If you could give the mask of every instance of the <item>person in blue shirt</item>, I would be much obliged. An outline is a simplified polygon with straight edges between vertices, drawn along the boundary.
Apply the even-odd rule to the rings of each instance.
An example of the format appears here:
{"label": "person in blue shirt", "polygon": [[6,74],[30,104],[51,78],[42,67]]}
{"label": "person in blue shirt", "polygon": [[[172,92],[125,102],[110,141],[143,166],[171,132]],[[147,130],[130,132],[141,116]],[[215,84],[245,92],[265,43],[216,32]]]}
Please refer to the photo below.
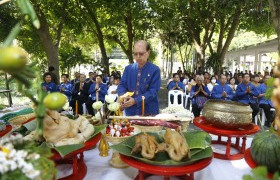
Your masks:
{"label": "person in blue shirt", "polygon": [[265,116],[267,120],[265,123],[266,126],[270,127],[270,125],[273,119],[273,113],[271,112],[271,108],[274,108],[273,101],[272,103],[271,99],[267,99],[265,98],[265,94],[267,87],[267,81],[270,77],[271,76],[267,74],[264,78],[264,83],[259,85],[258,89],[260,94],[259,93],[258,99],[259,97],[259,107],[263,109],[265,114]]}
{"label": "person in blue shirt", "polygon": [[232,100],[234,96],[232,89],[229,85],[226,84],[227,80],[227,77],[223,74],[221,74],[220,77],[220,83],[219,85],[215,85],[212,92],[211,97],[214,99],[228,100]]}
{"label": "person in blue shirt", "polygon": [[88,92],[90,95],[90,96],[87,101],[86,104],[87,109],[89,114],[94,115],[94,113],[93,109],[92,104],[97,101],[100,101],[104,103],[105,97],[105,96],[107,93],[107,85],[102,83],[102,77],[101,75],[97,75],[96,78],[96,82],[95,82],[91,84],[89,89]]}
{"label": "person in blue shirt", "polygon": [[80,73],[79,72],[75,72],[75,75],[74,73],[75,78],[71,80],[71,83],[74,87],[76,83],[79,82],[80,77]]}
{"label": "person in blue shirt", "polygon": [[250,105],[253,111],[252,113],[252,117],[254,120],[254,117],[258,114],[259,110],[259,106],[258,105],[257,100],[258,99],[254,98],[259,96],[259,92],[258,91],[255,87],[250,81],[250,77],[248,73],[244,73],[242,77],[243,77],[242,82],[237,87],[236,91],[236,95],[238,102],[244,103]]}
{"label": "person in blue shirt", "polygon": [[200,113],[205,103],[208,99],[210,95],[210,91],[208,89],[206,85],[203,85],[204,79],[203,75],[197,75],[196,78],[196,85],[192,87],[191,92],[190,90],[190,95],[192,98],[192,110],[195,117],[199,117],[200,115]]}
{"label": "person in blue shirt", "polygon": [[[169,92],[171,90],[178,90],[184,92],[184,85],[181,81],[180,83],[180,77],[178,73],[174,73],[173,76],[173,81],[172,81],[168,84],[168,88]],[[181,95],[179,95],[178,98],[178,102],[179,104],[183,103],[181,101]],[[173,104],[174,98],[174,96],[171,96],[170,98],[171,104]]]}
{"label": "person in blue shirt", "polygon": [[63,74],[61,75],[61,79],[62,83],[61,81],[60,85],[58,85],[58,91],[59,91],[67,96],[68,100],[68,102],[70,102],[72,94],[73,86],[68,80],[69,76],[68,74]]}
{"label": "person in blue shirt", "polygon": [[125,110],[126,115],[130,116],[137,115],[142,115],[142,96],[146,97],[144,98],[145,107],[145,115],[155,115],[159,114],[159,104],[157,95],[160,88],[161,82],[160,71],[159,67],[155,65],[148,61],[148,58],[150,54],[150,47],[149,43],[143,40],[135,42],[134,49],[134,57],[136,61],[134,64],[128,65],[125,69],[119,85],[118,86],[117,90],[119,97],[127,92],[134,92],[134,95],[131,97],[126,97],[121,104],[121,108]]}
{"label": "person in blue shirt", "polygon": [[52,77],[50,73],[48,72],[43,75],[44,82],[41,84],[43,91],[50,92],[56,92],[57,90],[56,85],[53,81],[52,83]]}

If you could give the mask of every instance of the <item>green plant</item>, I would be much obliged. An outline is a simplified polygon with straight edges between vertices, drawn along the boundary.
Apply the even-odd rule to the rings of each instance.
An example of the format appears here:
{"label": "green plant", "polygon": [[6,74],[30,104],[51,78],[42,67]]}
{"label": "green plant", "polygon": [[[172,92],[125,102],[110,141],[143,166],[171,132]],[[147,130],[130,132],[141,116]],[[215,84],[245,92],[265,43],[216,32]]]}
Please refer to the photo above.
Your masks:
{"label": "green plant", "polygon": [[267,88],[265,94],[265,98],[267,99],[271,99],[273,93],[274,85],[274,80],[276,79],[272,77],[268,79],[267,82]]}
{"label": "green plant", "polygon": [[[264,166],[259,166],[261,167],[254,168],[252,171],[252,175],[247,175],[243,176],[243,180],[269,180],[268,175],[267,177],[268,172],[266,167]],[[273,180],[279,180],[279,174],[277,173],[275,173],[272,179]]]}
{"label": "green plant", "polygon": [[17,135],[12,135],[8,137],[1,139],[0,146],[0,155],[1,159],[0,174],[0,179],[2,180],[21,179],[19,180],[32,179],[37,179],[41,180],[53,179],[56,174],[56,169],[54,163],[50,158],[52,155],[50,148],[46,147],[41,147],[34,143],[30,141],[28,142],[23,140],[22,136],[19,134]]}

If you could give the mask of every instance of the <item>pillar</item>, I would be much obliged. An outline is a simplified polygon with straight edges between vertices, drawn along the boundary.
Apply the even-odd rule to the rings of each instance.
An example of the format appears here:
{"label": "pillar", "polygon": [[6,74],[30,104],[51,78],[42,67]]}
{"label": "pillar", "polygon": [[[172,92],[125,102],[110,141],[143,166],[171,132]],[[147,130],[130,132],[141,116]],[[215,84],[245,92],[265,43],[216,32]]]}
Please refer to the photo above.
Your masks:
{"label": "pillar", "polygon": [[254,71],[256,71],[257,73],[258,69],[259,57],[259,52],[257,51],[255,51],[255,55],[254,66]]}

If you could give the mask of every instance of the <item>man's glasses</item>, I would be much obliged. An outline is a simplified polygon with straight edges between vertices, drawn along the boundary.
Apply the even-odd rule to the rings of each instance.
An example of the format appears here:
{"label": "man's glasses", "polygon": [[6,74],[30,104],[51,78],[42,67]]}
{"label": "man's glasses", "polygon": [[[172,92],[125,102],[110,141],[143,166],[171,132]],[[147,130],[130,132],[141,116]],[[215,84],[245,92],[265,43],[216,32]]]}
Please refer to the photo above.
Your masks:
{"label": "man's glasses", "polygon": [[135,57],[140,56],[141,57],[142,56],[147,52],[134,52],[134,54],[133,52],[134,56],[137,56]]}

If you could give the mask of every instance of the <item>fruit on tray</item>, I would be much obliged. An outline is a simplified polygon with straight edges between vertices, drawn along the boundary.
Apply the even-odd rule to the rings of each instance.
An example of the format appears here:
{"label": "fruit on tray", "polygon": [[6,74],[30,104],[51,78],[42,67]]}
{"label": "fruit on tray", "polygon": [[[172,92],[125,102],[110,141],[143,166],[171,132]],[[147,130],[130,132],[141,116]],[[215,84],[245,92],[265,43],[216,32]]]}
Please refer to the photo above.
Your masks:
{"label": "fruit on tray", "polygon": [[149,135],[145,133],[143,134],[139,134],[141,135],[136,136],[135,141],[135,145],[132,150],[131,153],[134,154],[140,152],[143,157],[147,159],[153,159],[155,156],[158,145],[158,144],[154,136]]}
{"label": "fruit on tray", "polygon": [[273,173],[278,171],[279,173],[280,171],[280,144],[280,137],[276,134],[278,133],[274,132],[266,131],[267,132],[262,132],[257,134],[254,138],[251,145],[251,151],[252,157],[257,164],[261,166],[267,166],[269,172]]}
{"label": "fruit on tray", "polygon": [[113,122],[109,124],[106,128],[106,135],[110,135],[112,137],[123,137],[130,136],[134,135],[134,127],[132,127],[130,123],[127,121],[117,122],[119,121],[113,121]]}
{"label": "fruit on tray", "polygon": [[176,131],[173,131],[167,127],[166,132],[164,135],[164,143],[159,144],[158,149],[157,147],[157,152],[164,151],[166,151],[171,159],[175,161],[180,161],[184,158],[186,157],[190,158],[190,150],[186,141],[185,137],[180,133]]}

